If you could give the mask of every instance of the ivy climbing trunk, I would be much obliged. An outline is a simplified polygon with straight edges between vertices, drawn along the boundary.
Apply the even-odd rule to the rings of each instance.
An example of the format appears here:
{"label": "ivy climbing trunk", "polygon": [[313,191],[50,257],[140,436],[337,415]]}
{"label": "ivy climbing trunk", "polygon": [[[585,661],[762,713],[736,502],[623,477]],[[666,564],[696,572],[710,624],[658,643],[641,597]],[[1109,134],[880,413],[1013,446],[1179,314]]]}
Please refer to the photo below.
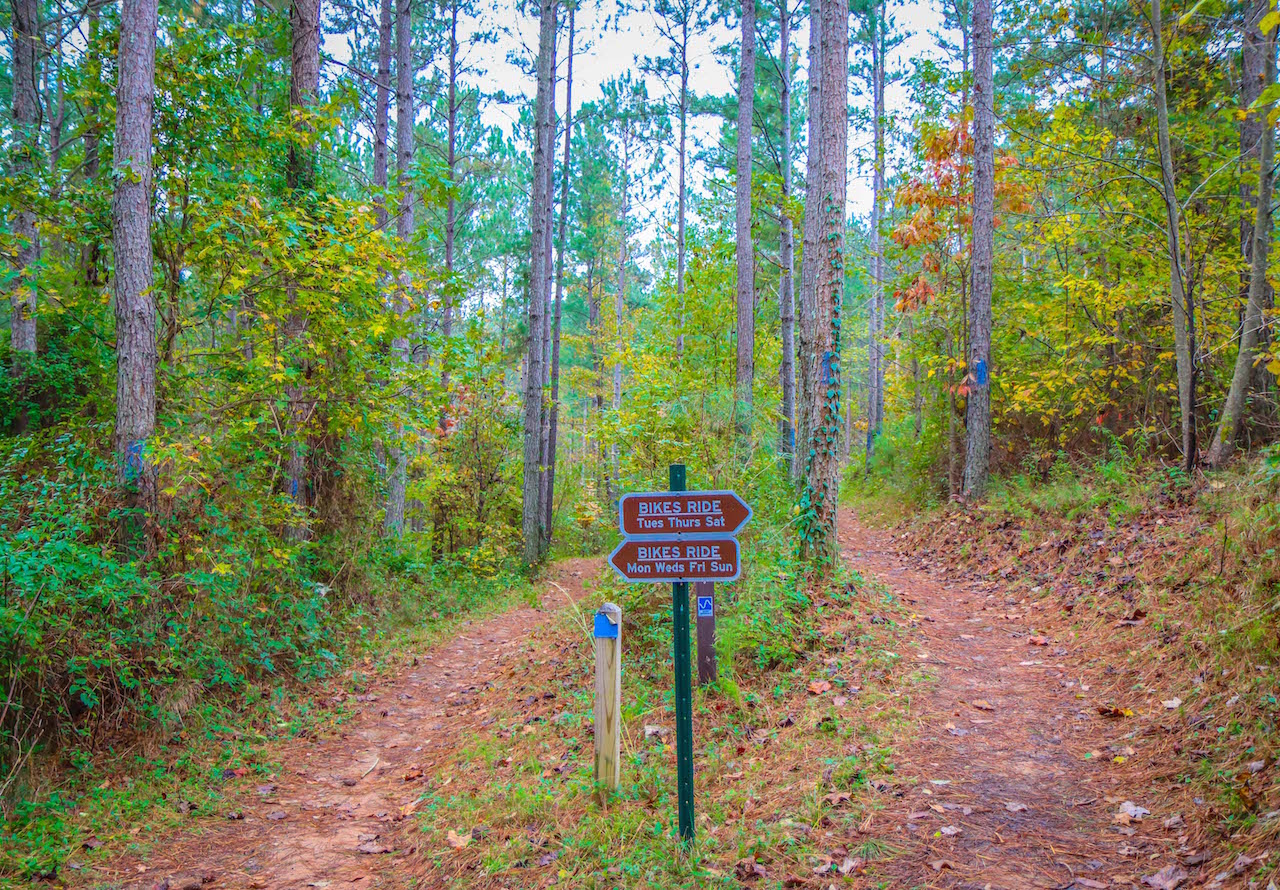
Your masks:
{"label": "ivy climbing trunk", "polygon": [[826,566],[836,553],[836,522],[840,459],[839,447],[842,423],[840,361],[844,266],[845,205],[847,194],[847,103],[849,36],[849,4],[827,0],[819,6],[819,105],[817,118],[818,178],[807,183],[811,191],[816,190],[813,254],[814,308],[812,376],[808,386],[808,445],[800,507],[801,548],[803,557],[821,559]]}
{"label": "ivy climbing trunk", "polygon": [[114,443],[118,475],[129,511],[122,527],[129,547],[141,514],[155,509],[156,473],[147,451],[147,441],[154,434],[156,415],[156,309],[152,291],[154,269],[151,235],[152,134],[157,13],[157,0],[123,0],[121,9],[113,171],[115,185],[112,205],[115,270],[113,278],[116,322],[117,398]]}
{"label": "ivy climbing trunk", "polygon": [[974,91],[973,156],[974,186],[972,212],[971,279],[968,326],[969,332],[966,384],[966,449],[963,484],[965,498],[984,498],[988,484],[991,441],[990,367],[994,238],[994,108],[993,85],[993,17],[992,0],[975,0],[973,11],[973,77]]}
{"label": "ivy climbing trunk", "polygon": [[[1231,458],[1239,432],[1252,379],[1259,334],[1265,322],[1265,301],[1268,287],[1267,276],[1272,226],[1271,204],[1274,178],[1275,144],[1274,128],[1270,124],[1259,127],[1258,166],[1258,183],[1255,201],[1255,219],[1252,231],[1252,244],[1248,252],[1251,272],[1245,311],[1243,316],[1238,352],[1228,393],[1224,402],[1219,425],[1206,457],[1206,463],[1213,467],[1221,466]],[[1275,43],[1276,29],[1272,28],[1265,35],[1263,92],[1276,82]],[[1274,103],[1268,103],[1256,114],[1264,121],[1268,120]]]}
{"label": "ivy climbing trunk", "polygon": [[754,281],[754,254],[751,231],[752,127],[754,108],[755,74],[755,0],[741,0],[741,46],[738,85],[736,179],[736,257],[737,276],[736,297],[736,343],[735,411],[739,435],[745,439],[750,435],[752,419],[752,393],[754,378],[754,322],[755,304]]}
{"label": "ivy climbing trunk", "polygon": [[794,462],[795,440],[795,320],[794,297],[794,228],[790,213],[793,184],[791,153],[792,137],[792,77],[790,55],[790,10],[788,0],[782,0],[780,7],[780,100],[782,119],[780,153],[782,186],[779,297],[781,347],[780,374],[781,405],[780,432],[780,449],[790,466]]}
{"label": "ivy climbing trunk", "polygon": [[533,565],[540,561],[542,511],[541,498],[542,419],[545,369],[544,315],[547,308],[547,288],[550,259],[548,248],[549,207],[551,199],[547,169],[552,162],[554,115],[554,82],[552,64],[555,49],[557,0],[540,0],[540,20],[536,94],[534,116],[535,131],[530,213],[531,231],[528,313],[528,333],[523,412],[524,425],[523,438],[522,530],[525,561]]}

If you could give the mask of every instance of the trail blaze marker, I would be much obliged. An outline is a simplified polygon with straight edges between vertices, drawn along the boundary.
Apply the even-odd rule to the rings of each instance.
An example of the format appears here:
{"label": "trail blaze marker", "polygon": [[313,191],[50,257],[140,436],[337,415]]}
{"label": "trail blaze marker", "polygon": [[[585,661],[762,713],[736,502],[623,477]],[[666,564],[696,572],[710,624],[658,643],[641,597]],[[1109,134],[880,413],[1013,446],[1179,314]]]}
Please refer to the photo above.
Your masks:
{"label": "trail blaze marker", "polygon": [[733,536],[752,518],[752,508],[731,491],[686,491],[686,467],[677,463],[669,468],[669,492],[624,494],[619,503],[619,523],[624,539],[609,557],[609,562],[623,579],[630,582],[672,582],[673,610],[678,823],[681,839],[690,844],[694,838],[691,665],[689,581],[698,582],[699,682],[709,682],[715,678],[713,581],[737,581],[741,570],[738,542]]}

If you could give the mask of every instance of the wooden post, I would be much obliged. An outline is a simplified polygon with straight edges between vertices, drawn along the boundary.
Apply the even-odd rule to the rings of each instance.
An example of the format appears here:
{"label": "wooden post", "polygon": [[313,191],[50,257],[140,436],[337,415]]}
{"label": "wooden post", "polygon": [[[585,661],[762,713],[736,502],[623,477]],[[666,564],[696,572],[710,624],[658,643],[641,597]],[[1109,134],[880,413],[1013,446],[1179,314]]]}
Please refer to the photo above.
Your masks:
{"label": "wooden post", "polygon": [[698,682],[701,687],[715,682],[718,676],[715,646],[714,581],[701,581],[694,584],[696,611]]}
{"label": "wooden post", "polygon": [[595,749],[595,779],[602,804],[610,792],[616,792],[620,782],[620,737],[621,655],[620,640],[622,609],[613,603],[605,603],[594,615],[595,671],[594,733]]}

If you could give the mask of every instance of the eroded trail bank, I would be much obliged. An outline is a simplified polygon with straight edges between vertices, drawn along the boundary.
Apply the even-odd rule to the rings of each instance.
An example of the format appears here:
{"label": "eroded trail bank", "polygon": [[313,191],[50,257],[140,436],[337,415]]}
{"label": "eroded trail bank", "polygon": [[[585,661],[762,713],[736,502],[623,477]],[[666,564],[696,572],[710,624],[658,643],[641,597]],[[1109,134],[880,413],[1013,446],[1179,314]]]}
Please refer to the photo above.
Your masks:
{"label": "eroded trail bank", "polygon": [[[904,851],[884,867],[900,886],[985,888],[1158,887],[1218,885],[1205,837],[1166,792],[1169,769],[1158,726],[1135,722],[1133,710],[1117,707],[1100,692],[1090,639],[1080,636],[1052,599],[1013,593],[1007,584],[965,579],[953,568],[896,549],[892,534],[870,530],[846,513],[839,534],[846,562],[883,583],[914,614],[905,656],[933,679],[927,692],[910,706],[918,737],[897,751],[893,801],[874,820],[889,841]],[[1225,879],[1242,881],[1242,871]]]}

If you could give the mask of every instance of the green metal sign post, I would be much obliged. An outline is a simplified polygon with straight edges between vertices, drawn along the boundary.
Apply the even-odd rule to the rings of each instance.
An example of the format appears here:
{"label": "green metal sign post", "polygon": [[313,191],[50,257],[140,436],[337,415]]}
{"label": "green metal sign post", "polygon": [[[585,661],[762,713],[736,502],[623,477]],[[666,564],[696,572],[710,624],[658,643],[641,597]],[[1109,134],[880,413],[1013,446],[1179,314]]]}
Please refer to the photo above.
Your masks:
{"label": "green metal sign post", "polygon": [[[672,583],[674,650],[678,816],[679,835],[686,844],[692,843],[694,836],[694,807],[692,733],[692,712],[689,589],[687,580]],[[674,492],[686,491],[686,468],[682,463],[669,466],[669,489]]]}

